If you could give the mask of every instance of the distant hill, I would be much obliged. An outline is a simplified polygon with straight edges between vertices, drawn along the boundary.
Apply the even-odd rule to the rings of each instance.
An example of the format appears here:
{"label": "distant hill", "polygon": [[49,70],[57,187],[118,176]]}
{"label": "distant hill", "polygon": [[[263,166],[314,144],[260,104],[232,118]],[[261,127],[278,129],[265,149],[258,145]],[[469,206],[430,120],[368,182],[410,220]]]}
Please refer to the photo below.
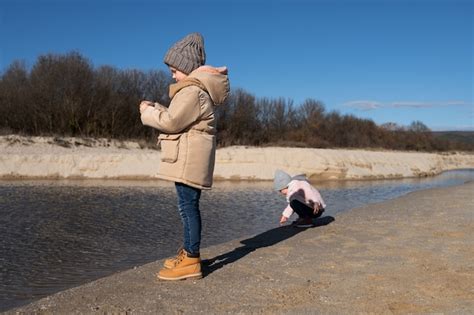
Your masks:
{"label": "distant hill", "polygon": [[438,139],[456,142],[466,144],[470,146],[474,146],[474,131],[440,131],[434,132],[433,130],[433,136]]}

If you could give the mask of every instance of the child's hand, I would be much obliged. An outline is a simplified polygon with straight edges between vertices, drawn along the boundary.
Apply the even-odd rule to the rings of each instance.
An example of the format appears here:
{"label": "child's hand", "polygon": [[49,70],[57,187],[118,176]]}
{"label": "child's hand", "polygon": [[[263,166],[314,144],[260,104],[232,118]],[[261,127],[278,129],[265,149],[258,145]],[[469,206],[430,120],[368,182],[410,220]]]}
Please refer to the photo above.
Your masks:
{"label": "child's hand", "polygon": [[283,225],[286,221],[287,223],[288,218],[284,216],[281,216],[280,221],[280,225]]}
{"label": "child's hand", "polygon": [[313,206],[313,213],[314,215],[318,214],[322,207],[321,206],[319,203],[314,203]]}
{"label": "child's hand", "polygon": [[140,113],[141,113],[149,106],[154,106],[154,103],[153,103],[149,101],[142,101],[139,106]]}

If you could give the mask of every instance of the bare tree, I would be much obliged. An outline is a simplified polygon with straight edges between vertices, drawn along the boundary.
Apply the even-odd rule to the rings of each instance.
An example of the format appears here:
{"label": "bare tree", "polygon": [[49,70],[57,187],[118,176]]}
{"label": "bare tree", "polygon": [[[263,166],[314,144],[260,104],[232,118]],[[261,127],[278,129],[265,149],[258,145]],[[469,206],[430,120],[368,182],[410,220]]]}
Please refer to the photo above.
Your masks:
{"label": "bare tree", "polygon": [[[172,78],[166,72],[153,70],[145,72],[135,69],[122,70],[111,66],[102,66],[94,68],[90,61],[75,51],[64,55],[50,54],[40,56],[30,70],[21,62],[14,62],[0,75],[0,127],[1,131],[37,135],[67,135],[93,137],[109,137],[125,139],[144,139],[154,142],[157,132],[151,128],[144,128],[139,120],[138,103],[145,98],[169,106],[168,88]],[[323,102],[310,98],[296,106],[291,99],[279,98],[258,98],[242,89],[232,90],[227,103],[217,108],[218,145],[222,146],[235,145],[273,145],[325,147],[381,148],[407,150],[449,150],[453,149],[474,150],[474,145],[436,138],[426,125],[420,121],[415,121],[405,127],[391,122],[378,127],[372,120],[358,118],[352,115],[343,115],[336,111],[326,112]]]}

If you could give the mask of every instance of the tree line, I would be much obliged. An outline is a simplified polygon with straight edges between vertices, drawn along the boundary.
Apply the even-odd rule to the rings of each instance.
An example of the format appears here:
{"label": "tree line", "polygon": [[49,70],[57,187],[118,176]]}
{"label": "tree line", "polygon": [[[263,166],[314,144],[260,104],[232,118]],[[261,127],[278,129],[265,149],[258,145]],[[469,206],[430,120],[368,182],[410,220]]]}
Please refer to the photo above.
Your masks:
{"label": "tree line", "polygon": [[[143,71],[135,69],[124,70],[109,66],[94,67],[88,59],[76,52],[64,54],[48,54],[40,56],[30,70],[23,62],[15,61],[0,74],[0,132],[12,134],[93,137],[155,141],[158,131],[142,126],[137,105],[144,99],[158,101],[165,106],[169,105],[168,87],[172,80],[169,74],[160,70]],[[424,151],[473,150],[473,145],[437,138],[421,121],[414,121],[410,126],[401,126],[391,123],[379,126],[369,119],[363,119],[333,111],[328,112],[321,101],[309,99],[297,105],[289,98],[260,98],[242,89],[233,89],[226,104],[217,107],[218,146],[243,145],[268,146],[272,145],[323,148],[377,148]]]}

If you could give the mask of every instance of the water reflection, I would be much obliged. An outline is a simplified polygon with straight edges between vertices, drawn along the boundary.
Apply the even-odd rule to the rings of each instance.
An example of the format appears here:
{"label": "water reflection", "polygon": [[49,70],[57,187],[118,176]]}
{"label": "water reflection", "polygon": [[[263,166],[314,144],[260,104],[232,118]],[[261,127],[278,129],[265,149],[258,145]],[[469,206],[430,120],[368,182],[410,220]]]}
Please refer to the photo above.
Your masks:
{"label": "water reflection", "polygon": [[[72,286],[80,284],[114,272],[165,257],[173,254],[180,244],[182,229],[180,220],[175,207],[176,199],[173,185],[167,182],[155,181],[89,181],[0,181],[0,288],[0,311],[16,306]],[[261,233],[277,226],[280,214],[285,205],[285,200],[271,190],[271,182],[217,182],[214,189],[203,193],[201,203],[203,222],[203,247],[234,239]],[[474,170],[446,172],[434,178],[393,180],[333,182],[316,183],[328,205],[327,214],[334,216],[343,211],[370,203],[391,199],[415,190],[454,185],[474,179]]]}

